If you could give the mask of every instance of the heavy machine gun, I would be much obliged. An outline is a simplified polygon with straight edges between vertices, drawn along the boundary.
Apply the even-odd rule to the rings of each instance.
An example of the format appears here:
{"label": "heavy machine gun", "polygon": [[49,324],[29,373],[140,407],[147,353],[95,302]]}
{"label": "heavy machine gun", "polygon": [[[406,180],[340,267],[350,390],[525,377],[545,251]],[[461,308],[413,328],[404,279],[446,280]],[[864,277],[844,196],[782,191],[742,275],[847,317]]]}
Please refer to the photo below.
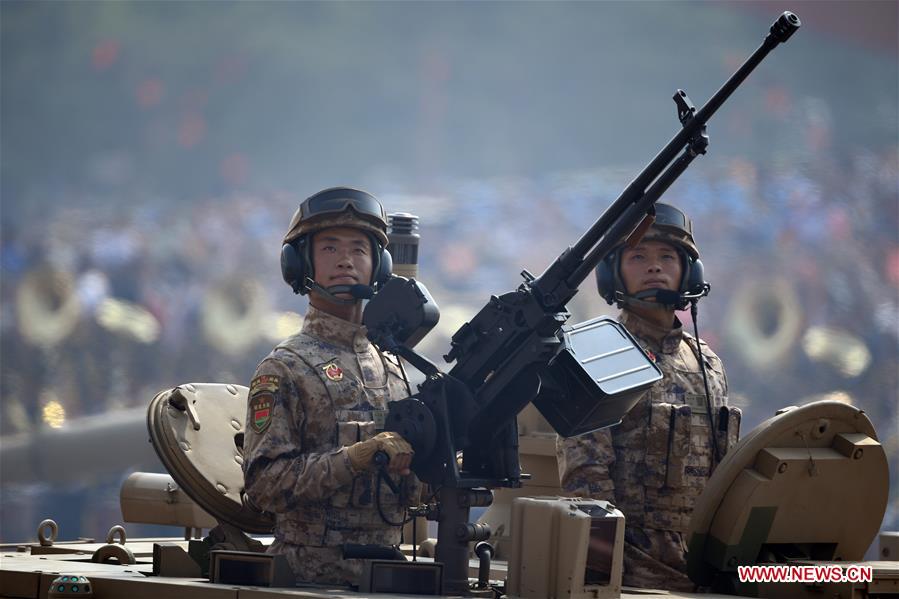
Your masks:
{"label": "heavy machine gun", "polygon": [[635,243],[652,224],[655,203],[709,143],[705,124],[772,49],[787,40],[801,26],[797,15],[785,11],[773,24],[763,43],[699,111],[681,89],[674,96],[681,128],[574,245],[568,248],[538,277],[523,270],[524,281],[515,291],[492,297],[477,315],[452,336],[451,349],[443,358],[455,364],[447,374],[411,348],[427,325],[434,325],[436,305],[418,282],[400,277],[390,280],[366,308],[363,319],[374,343],[401,356],[427,376],[416,395],[391,404],[385,428],[401,433],[416,450],[411,469],[423,480],[439,490],[437,561],[443,562],[446,592],[466,592],[468,584],[468,542],[486,538],[490,531],[468,523],[469,507],[490,504],[490,488],[519,486],[523,475],[519,466],[516,415],[531,401],[561,436],[571,436],[615,424],[639,398],[639,384],[623,394],[606,393],[573,349],[566,324],[570,315],[565,307],[594,268],[624,238]]}

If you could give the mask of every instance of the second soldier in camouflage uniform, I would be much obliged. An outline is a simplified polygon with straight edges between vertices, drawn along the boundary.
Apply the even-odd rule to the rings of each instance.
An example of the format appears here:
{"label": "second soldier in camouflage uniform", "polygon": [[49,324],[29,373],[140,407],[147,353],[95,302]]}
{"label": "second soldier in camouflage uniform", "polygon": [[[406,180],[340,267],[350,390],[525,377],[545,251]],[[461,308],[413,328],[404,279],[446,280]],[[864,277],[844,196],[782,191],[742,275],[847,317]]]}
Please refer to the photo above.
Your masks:
{"label": "second soldier in camouflage uniform", "polygon": [[[411,393],[398,359],[379,350],[368,341],[361,319],[361,303],[355,295],[359,288],[375,286],[389,275],[389,261],[383,249],[387,242],[385,214],[375,198],[359,190],[336,188],[322,191],[306,200],[294,216],[281,254],[284,279],[300,292],[312,292],[302,330],[277,346],[259,365],[250,386],[245,443],[245,488],[250,501],[259,508],[275,514],[275,541],[268,552],[285,554],[299,582],[346,585],[358,583],[362,560],[342,558],[346,544],[398,546],[406,506],[415,503],[419,492],[417,479],[409,473],[412,449],[397,433],[378,432],[389,401],[405,398]],[[372,459],[379,450],[390,458],[388,473],[377,472]],[[396,495],[381,477],[389,474],[401,475]]]}
{"label": "second soldier in camouflage uniform", "polygon": [[[609,302],[616,301],[623,309],[619,318],[661,370],[664,375],[614,427],[559,441],[557,448],[560,477],[564,493],[608,500],[625,514],[624,586],[691,591],[695,586],[686,576],[686,536],[694,505],[716,462],[738,439],[740,410],[727,407],[727,382],[722,362],[705,343],[686,332],[674,312],[688,303],[684,296],[702,295],[702,269],[689,220],[675,207],[657,203],[657,221],[636,247],[618,246],[597,269],[600,291]],[[708,383],[708,398],[699,361],[701,354]]]}

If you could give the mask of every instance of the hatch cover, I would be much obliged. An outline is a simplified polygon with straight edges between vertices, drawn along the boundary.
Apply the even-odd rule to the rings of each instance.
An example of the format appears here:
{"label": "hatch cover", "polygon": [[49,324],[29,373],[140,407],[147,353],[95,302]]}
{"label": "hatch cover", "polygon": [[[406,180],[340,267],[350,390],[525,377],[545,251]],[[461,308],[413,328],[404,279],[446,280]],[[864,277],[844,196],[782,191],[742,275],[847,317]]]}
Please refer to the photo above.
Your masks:
{"label": "hatch cover", "polygon": [[250,508],[242,500],[244,482],[242,468],[243,458],[242,449],[248,390],[245,386],[221,384],[195,384],[184,385],[159,393],[149,405],[147,422],[152,443],[162,462],[174,479],[188,495],[204,509],[220,521],[231,524],[248,533],[265,534],[273,531],[274,516]]}
{"label": "hatch cover", "polygon": [[708,585],[721,576],[736,576],[737,566],[776,562],[785,557],[823,561],[860,561],[876,535],[884,515],[888,498],[888,468],[885,452],[867,415],[853,406],[835,401],[819,401],[799,407],[786,408],[757,427],[729,451],[712,476],[696,504],[690,526],[688,549],[688,573],[696,584]]}

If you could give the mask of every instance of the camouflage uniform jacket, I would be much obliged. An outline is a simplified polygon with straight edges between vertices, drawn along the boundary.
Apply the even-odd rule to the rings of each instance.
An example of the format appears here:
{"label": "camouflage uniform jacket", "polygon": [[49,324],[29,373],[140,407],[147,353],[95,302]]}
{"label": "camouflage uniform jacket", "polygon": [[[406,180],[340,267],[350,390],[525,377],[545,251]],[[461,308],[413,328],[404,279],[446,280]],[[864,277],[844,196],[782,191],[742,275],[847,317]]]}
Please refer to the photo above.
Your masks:
{"label": "camouflage uniform jacket", "polygon": [[387,525],[378,510],[392,522],[402,523],[405,507],[417,501],[418,483],[412,474],[399,481],[400,495],[395,495],[377,473],[353,471],[345,447],[376,435],[386,413],[387,402],[408,397],[409,388],[397,359],[381,352],[368,341],[365,327],[341,319],[309,306],[301,332],[280,343],[259,365],[250,386],[244,452],[245,492],[258,508],[275,514],[275,543],[269,550],[285,553],[299,581],[350,584],[362,569],[359,560],[342,560],[341,546],[346,543],[359,544],[399,545],[402,527]]}
{"label": "camouflage uniform jacket", "polygon": [[[560,479],[565,493],[608,500],[621,510],[626,520],[625,572],[624,584],[630,586],[690,590],[694,587],[686,576],[685,541],[694,504],[708,479],[715,458],[709,428],[708,406],[697,354],[697,339],[685,332],[677,319],[673,329],[663,329],[624,309],[619,318],[659,367],[664,375],[623,418],[621,423],[610,428],[558,441],[557,450]],[[711,397],[712,417],[720,455],[738,441],[740,410],[727,407],[727,383],[721,360],[700,340]]]}

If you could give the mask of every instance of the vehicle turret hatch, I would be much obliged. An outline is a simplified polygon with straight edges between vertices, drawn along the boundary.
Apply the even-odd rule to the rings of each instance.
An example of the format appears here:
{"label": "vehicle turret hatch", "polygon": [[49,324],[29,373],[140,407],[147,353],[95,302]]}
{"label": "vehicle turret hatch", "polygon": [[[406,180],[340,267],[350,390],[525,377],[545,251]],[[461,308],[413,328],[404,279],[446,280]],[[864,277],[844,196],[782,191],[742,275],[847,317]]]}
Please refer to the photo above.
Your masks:
{"label": "vehicle turret hatch", "polygon": [[729,451],[713,474],[695,507],[688,538],[688,569],[691,579],[701,585],[741,592],[737,577],[738,566],[813,561],[861,561],[876,535],[884,515],[888,498],[888,468],[885,452],[878,440],[872,422],[862,410],[837,401],[819,401],[800,407],[788,407],[757,427]]}
{"label": "vehicle turret hatch", "polygon": [[159,393],[152,401],[148,410],[147,424],[154,448],[172,477],[185,492],[204,509],[221,522],[230,524],[247,533],[267,534],[272,531],[274,520],[272,515],[260,512],[247,505],[243,495],[243,446],[248,388],[243,386],[220,384],[187,384]]}

